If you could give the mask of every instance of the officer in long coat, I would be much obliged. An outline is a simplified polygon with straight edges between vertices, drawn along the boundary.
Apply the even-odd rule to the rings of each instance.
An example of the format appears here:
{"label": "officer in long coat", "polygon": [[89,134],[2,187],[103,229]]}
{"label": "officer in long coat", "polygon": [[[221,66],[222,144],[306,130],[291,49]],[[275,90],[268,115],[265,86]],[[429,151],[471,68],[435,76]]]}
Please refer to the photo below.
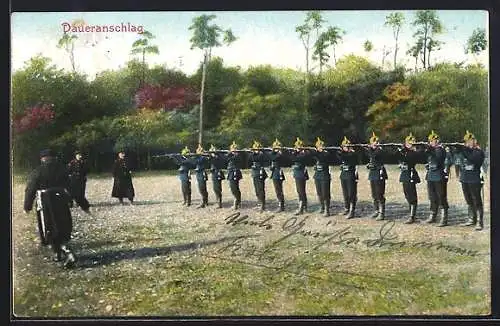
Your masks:
{"label": "officer in long coat", "polygon": [[358,158],[354,148],[346,146],[352,143],[350,142],[345,135],[341,143],[341,150],[337,152],[341,163],[340,167],[341,169],[340,178],[344,201],[344,215],[348,215],[345,218],[350,219],[354,217],[357,199],[357,192],[358,174],[356,166],[358,161]]}
{"label": "officer in long coat", "polygon": [[80,151],[75,151],[75,158],[71,160],[68,164],[68,171],[70,182],[70,193],[72,197],[71,206],[73,199],[81,209],[87,213],[89,213],[89,209],[90,205],[88,201],[85,197],[86,184],[87,180],[88,167]]}
{"label": "officer in long coat", "polygon": [[431,213],[425,223],[435,223],[437,218],[438,209],[441,207],[441,220],[439,226],[446,226],[448,221],[448,207],[449,209],[447,198],[447,180],[448,178],[447,171],[449,167],[447,163],[447,154],[445,148],[439,143],[439,135],[432,130],[428,137],[429,144],[425,151],[427,155],[427,162],[425,166],[427,171],[426,177]]}
{"label": "officer in long coat", "polygon": [[371,217],[379,221],[385,219],[385,193],[386,181],[388,177],[384,164],[384,153],[382,149],[379,145],[379,139],[373,131],[370,141],[370,146],[366,148],[369,159],[369,163],[367,165],[367,169],[369,170],[368,179],[370,182],[372,198],[373,199],[375,211]]}
{"label": "officer in long coat", "polygon": [[32,210],[34,202],[36,198],[36,209],[39,232],[42,246],[50,245],[55,254],[54,261],[60,261],[64,260],[64,267],[72,267],[76,260],[75,256],[69,248],[68,243],[71,238],[71,234],[73,226],[71,213],[69,207],[70,195],[68,191],[69,187],[69,180],[66,166],[56,161],[51,150],[44,150],[40,152],[41,165],[34,170],[29,176],[25,191],[24,206],[24,210],[27,214]]}
{"label": "officer in long coat", "polygon": [[221,153],[217,153],[217,149],[212,145],[209,150],[210,154],[209,163],[210,161],[210,168],[213,186],[213,190],[215,194],[217,203],[217,208],[222,208],[222,180],[225,180],[225,176],[223,170],[226,164],[225,160],[222,156]]}
{"label": "officer in long coat", "polygon": [[199,192],[202,198],[202,203],[196,208],[205,208],[208,204],[208,194],[206,181],[208,180],[208,176],[206,170],[206,166],[209,162],[208,155],[204,153],[203,147],[199,144],[196,150],[196,156],[194,157],[196,177],[198,186]]}
{"label": "officer in long coat", "polygon": [[274,187],[277,199],[279,204],[278,208],[275,212],[283,212],[285,209],[285,201],[283,189],[283,181],[285,180],[285,176],[282,167],[284,166],[285,158],[283,151],[282,145],[277,138],[272,145],[272,151],[268,155],[269,159],[271,162],[271,168],[270,166],[271,174],[270,178],[273,182]]}
{"label": "officer in long coat", "polygon": [[461,156],[460,175],[460,181],[462,185],[463,194],[469,209],[469,221],[464,225],[469,226],[475,225],[478,231],[483,229],[483,217],[484,213],[483,206],[483,201],[481,197],[481,189],[483,185],[481,178],[481,168],[485,159],[485,154],[478,144],[474,135],[468,131],[467,131],[464,137],[465,146],[455,147],[455,153]]}
{"label": "officer in long coat", "polygon": [[230,147],[230,151],[226,156],[228,163],[227,165],[228,175],[227,177],[231,191],[234,197],[234,203],[232,208],[236,210],[241,208],[241,192],[239,187],[239,183],[242,178],[241,168],[242,160],[241,154],[238,151],[238,147],[234,140]]}
{"label": "officer in long coat", "polygon": [[268,159],[264,153],[262,149],[262,145],[258,141],[254,141],[252,148],[252,152],[249,157],[248,161],[251,166],[251,174],[255,191],[256,196],[259,203],[258,208],[260,207],[261,212],[265,211],[266,200],[265,191],[265,180],[267,179],[268,175],[265,169],[265,165]]}
{"label": "officer in long coat", "polygon": [[317,195],[321,206],[319,213],[324,215],[326,217],[330,216],[331,187],[331,177],[329,169],[329,165],[331,162],[332,156],[329,152],[324,149],[324,142],[318,137],[315,144],[316,150],[312,155],[315,162],[314,169],[315,172],[314,177]]}
{"label": "officer in long coat", "polygon": [[193,159],[187,156],[192,153],[187,146],[182,149],[180,154],[176,154],[169,156],[174,160],[179,167],[178,172],[178,176],[181,183],[181,189],[183,196],[183,206],[191,206],[191,197],[192,193],[191,186],[191,170],[195,168],[196,164]]}
{"label": "officer in long coat", "polygon": [[302,140],[297,137],[296,141],[294,144],[294,151],[290,153],[291,159],[293,163],[292,167],[293,175],[295,180],[296,188],[299,200],[299,207],[295,214],[296,215],[300,215],[307,211],[307,202],[306,183],[309,178],[308,172],[306,168],[306,164],[310,156],[310,152],[303,148],[304,144]]}
{"label": "officer in long coat", "polygon": [[407,225],[415,222],[418,200],[416,185],[421,182],[419,175],[415,167],[421,156],[414,146],[415,141],[415,137],[410,133],[405,139],[403,146],[398,149],[400,175],[399,180],[402,184],[405,197],[409,205],[410,211],[409,217],[405,222]]}
{"label": "officer in long coat", "polygon": [[120,204],[123,204],[123,198],[127,198],[132,205],[135,196],[135,192],[132,180],[132,173],[128,162],[125,155],[125,151],[121,150],[118,154],[118,158],[115,160],[112,173],[113,173],[114,183],[113,181],[112,197],[119,199]]}

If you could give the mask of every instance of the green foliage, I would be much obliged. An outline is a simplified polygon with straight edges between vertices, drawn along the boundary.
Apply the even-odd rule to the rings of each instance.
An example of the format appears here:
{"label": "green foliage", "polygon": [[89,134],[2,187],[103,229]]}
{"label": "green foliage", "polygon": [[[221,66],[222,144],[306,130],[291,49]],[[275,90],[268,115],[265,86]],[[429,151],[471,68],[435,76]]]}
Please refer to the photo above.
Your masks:
{"label": "green foliage", "polygon": [[479,29],[479,28],[474,30],[472,34],[467,41],[465,54],[471,53],[475,55],[476,55],[485,50],[486,50],[487,46],[486,32],[485,29]]}

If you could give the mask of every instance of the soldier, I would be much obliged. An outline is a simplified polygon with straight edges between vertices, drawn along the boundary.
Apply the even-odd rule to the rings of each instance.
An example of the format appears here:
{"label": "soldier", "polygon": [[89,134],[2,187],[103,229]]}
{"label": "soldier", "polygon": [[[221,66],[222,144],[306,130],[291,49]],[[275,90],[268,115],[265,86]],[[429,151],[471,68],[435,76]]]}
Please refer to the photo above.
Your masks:
{"label": "soldier", "polygon": [[89,209],[90,205],[85,196],[88,168],[86,162],[83,160],[81,151],[75,151],[75,158],[69,162],[68,166],[68,170],[70,182],[70,192],[72,199],[70,202],[70,206],[73,206],[73,199],[77,204],[84,212],[89,213]]}
{"label": "soldier", "polygon": [[217,151],[217,149],[212,145],[210,148],[210,159],[213,188],[216,198],[218,204],[217,208],[222,208],[222,182],[225,178],[223,171],[224,165],[225,165],[225,161]]}
{"label": "soldier", "polygon": [[373,198],[375,211],[371,217],[376,219],[378,221],[385,219],[385,191],[386,181],[388,177],[386,170],[383,164],[383,158],[384,154],[382,149],[379,145],[379,139],[373,131],[370,141],[370,145],[367,149],[369,160],[367,167],[369,171],[368,180],[370,181],[372,197]]}
{"label": "soldier", "polygon": [[358,159],[354,149],[351,147],[345,146],[351,144],[345,135],[341,145],[341,149],[338,153],[339,158],[341,161],[341,172],[340,177],[344,200],[344,215],[348,215],[345,218],[350,219],[354,217],[355,210],[357,199],[357,189],[358,175],[356,167]]}
{"label": "soldier", "polygon": [[[263,153],[261,144],[255,140],[252,146],[252,152],[249,158],[249,163],[251,163],[251,173],[253,181],[256,196],[259,203],[261,212],[265,211],[265,206],[266,202],[265,195],[265,181],[268,176],[265,170],[264,166],[267,160],[267,156]],[[259,205],[256,207],[259,208]]]}
{"label": "soldier", "polygon": [[419,158],[419,154],[414,146],[415,138],[411,133],[405,138],[405,141],[402,147],[398,149],[399,155],[400,176],[399,180],[402,184],[405,197],[410,207],[410,215],[404,223],[407,224],[415,223],[416,212],[418,203],[418,199],[416,185],[421,182],[419,175],[415,167]]}
{"label": "soldier", "polygon": [[291,154],[291,158],[293,163],[292,167],[293,171],[293,176],[295,180],[296,188],[299,199],[299,207],[295,214],[296,215],[300,215],[307,211],[307,202],[306,183],[309,177],[306,167],[306,162],[309,157],[309,153],[303,148],[304,144],[302,140],[297,137],[296,141],[294,144],[295,150]]}
{"label": "soldier", "polygon": [[41,165],[30,174],[25,191],[24,206],[24,210],[26,214],[32,210],[35,197],[37,206],[36,208],[39,232],[42,246],[50,245],[55,254],[54,260],[58,262],[65,258],[64,267],[72,267],[76,260],[75,257],[67,245],[71,238],[72,226],[73,228],[71,213],[69,209],[69,203],[71,196],[68,191],[69,185],[69,180],[66,168],[64,165],[56,161],[53,154],[50,150],[44,150],[40,152]]}
{"label": "soldier", "polygon": [[206,182],[208,180],[208,176],[206,172],[205,167],[209,160],[204,153],[203,147],[199,144],[196,150],[197,155],[194,160],[196,165],[195,172],[196,170],[196,175],[198,186],[199,191],[202,198],[202,203],[196,208],[205,208],[208,204],[208,194]]}
{"label": "soldier", "polygon": [[316,162],[314,169],[315,171],[314,177],[317,195],[320,202],[321,207],[319,213],[322,214],[326,217],[330,216],[330,207],[331,193],[330,189],[331,183],[331,176],[329,170],[329,163],[331,159],[331,155],[324,148],[324,142],[318,137],[315,145],[316,151],[313,155],[313,157]]}
{"label": "soldier", "polygon": [[272,145],[272,152],[268,154],[271,161],[271,177],[279,204],[279,206],[276,212],[283,212],[285,209],[285,202],[283,188],[283,181],[285,180],[285,176],[282,169],[284,162],[285,157],[284,157],[281,144],[277,138]]}
{"label": "soldier", "polygon": [[132,181],[131,170],[125,156],[125,150],[118,151],[118,157],[115,161],[113,167],[113,176],[114,180],[112,192],[112,197],[119,199],[119,203],[123,205],[123,198],[127,198],[132,206],[135,195],[135,192]]}
{"label": "soldier", "polygon": [[436,223],[438,208],[441,207],[441,221],[439,226],[442,227],[447,225],[448,217],[448,206],[446,190],[447,186],[447,171],[446,162],[447,154],[445,149],[439,144],[439,136],[432,130],[428,137],[429,144],[425,151],[427,155],[427,164],[425,165],[427,172],[426,176],[431,213],[429,218],[426,221],[426,223]]}
{"label": "soldier", "polygon": [[464,137],[465,146],[455,147],[455,153],[461,156],[460,175],[460,180],[465,199],[469,209],[469,219],[465,226],[477,225],[475,229],[479,231],[483,229],[483,204],[481,196],[482,181],[481,178],[481,168],[485,159],[485,154],[478,144],[474,135],[468,131],[467,131]]}
{"label": "soldier", "polygon": [[234,203],[232,208],[236,210],[241,208],[241,192],[239,186],[239,182],[242,178],[241,168],[242,160],[241,156],[239,152],[237,152],[238,148],[237,144],[233,140],[233,142],[230,146],[230,153],[227,154],[228,166],[227,165],[228,173],[228,180],[230,187],[232,193],[234,197]]}
{"label": "soldier", "polygon": [[191,153],[187,146],[183,149],[182,149],[180,154],[175,154],[169,157],[175,160],[177,165],[180,165],[178,170],[179,174],[179,179],[181,182],[181,189],[183,196],[183,206],[191,206],[191,194],[192,196],[191,187],[191,177],[190,170],[194,168],[196,163],[192,160],[186,156]]}

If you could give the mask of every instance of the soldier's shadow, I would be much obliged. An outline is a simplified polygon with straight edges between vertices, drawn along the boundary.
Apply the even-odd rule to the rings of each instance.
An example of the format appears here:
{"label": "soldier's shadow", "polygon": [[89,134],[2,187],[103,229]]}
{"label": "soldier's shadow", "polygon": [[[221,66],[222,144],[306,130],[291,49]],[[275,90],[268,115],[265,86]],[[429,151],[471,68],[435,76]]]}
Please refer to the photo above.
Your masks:
{"label": "soldier's shadow", "polygon": [[[176,252],[196,250],[204,247],[211,246],[224,242],[240,239],[255,237],[255,235],[247,235],[245,236],[241,236],[225,237],[220,239],[200,241],[183,244],[160,247],[154,247],[134,248],[128,249],[108,250],[100,252],[94,254],[90,253],[77,253],[78,257],[75,268],[90,268],[107,265],[124,260],[131,260],[162,256],[167,256]],[[85,247],[88,248],[96,247],[90,244]]]}

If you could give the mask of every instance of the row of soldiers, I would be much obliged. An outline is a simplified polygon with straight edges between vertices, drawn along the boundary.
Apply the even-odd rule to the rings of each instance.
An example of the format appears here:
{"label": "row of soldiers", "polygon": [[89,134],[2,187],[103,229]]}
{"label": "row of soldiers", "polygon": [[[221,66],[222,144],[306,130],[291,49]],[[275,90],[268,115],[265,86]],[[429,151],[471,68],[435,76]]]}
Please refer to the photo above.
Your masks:
{"label": "row of soldiers", "polygon": [[[318,138],[314,147],[306,147],[301,139],[297,138],[293,148],[285,147],[276,139],[271,148],[264,148],[256,140],[250,149],[239,149],[234,141],[228,151],[218,150],[213,146],[206,152],[200,144],[194,154],[186,147],[178,154],[166,154],[179,165],[179,175],[184,200],[183,205],[191,206],[191,170],[195,171],[202,202],[198,207],[203,208],[208,205],[207,175],[207,166],[210,166],[213,188],[218,208],[222,208],[222,180],[227,179],[223,171],[227,165],[227,178],[234,200],[233,209],[241,208],[241,194],[239,183],[242,178],[241,168],[244,152],[249,154],[248,160],[251,165],[251,174],[259,209],[263,212],[266,208],[265,181],[268,177],[272,180],[279,205],[277,212],[285,211],[285,200],[283,192],[283,182],[285,178],[283,171],[284,161],[291,160],[294,180],[299,201],[299,206],[295,214],[300,215],[307,211],[308,201],[306,190],[306,181],[310,178],[306,167],[308,161],[312,159],[314,163],[314,178],[317,194],[321,207],[319,213],[330,216],[331,182],[330,166],[335,157],[341,161],[341,169],[340,178],[344,201],[344,213],[349,220],[355,216],[358,175],[357,168],[359,147],[368,156],[369,162],[367,166],[374,211],[371,217],[384,221],[386,202],[385,193],[386,181],[388,177],[384,162],[387,155],[397,155],[401,174],[399,180],[402,184],[404,194],[409,206],[409,215],[405,223],[410,224],[415,222],[418,202],[416,186],[421,180],[415,167],[417,163],[425,163],[427,186],[431,211],[427,223],[437,223],[438,209],[442,208],[439,226],[448,226],[448,218],[447,183],[451,164],[459,167],[461,184],[468,207],[468,220],[465,225],[470,226],[475,225],[477,230],[483,229],[483,204],[481,194],[483,181],[481,168],[485,159],[485,155],[473,134],[467,131],[464,137],[464,143],[454,143],[447,146],[442,145],[438,134],[433,131],[429,134],[427,143],[418,143],[412,134],[406,137],[403,144],[381,144],[374,132],[368,144],[352,144],[345,136],[340,147],[325,147],[323,141]],[[265,168],[266,162],[270,162],[270,177]]]}

